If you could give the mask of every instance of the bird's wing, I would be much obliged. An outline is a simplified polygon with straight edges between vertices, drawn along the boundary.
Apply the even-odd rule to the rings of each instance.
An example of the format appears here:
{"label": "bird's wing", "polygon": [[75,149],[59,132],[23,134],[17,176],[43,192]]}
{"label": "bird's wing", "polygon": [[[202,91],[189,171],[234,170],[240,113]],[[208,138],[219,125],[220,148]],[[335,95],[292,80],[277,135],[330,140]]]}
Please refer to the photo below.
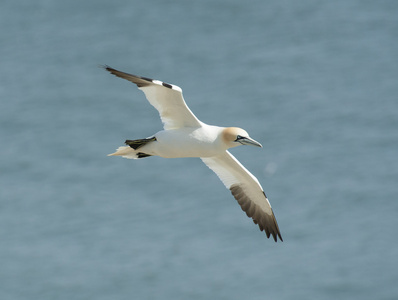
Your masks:
{"label": "bird's wing", "polygon": [[157,109],[166,130],[184,127],[196,127],[200,126],[200,122],[188,107],[184,101],[181,88],[177,86],[156,80],[144,77],[142,77],[126,73],[116,70],[108,66],[104,66],[105,69],[114,75],[132,82],[138,86],[138,88],[144,92],[149,102]]}
{"label": "bird's wing", "polygon": [[279,228],[270,204],[259,182],[233,155],[227,151],[219,156],[211,157],[201,158],[204,163],[212,170],[215,172],[224,184],[231,192],[240,205],[242,210],[246,212],[247,216],[252,218],[255,224],[258,224],[261,231],[264,230],[268,238],[272,235],[275,241],[277,241],[277,236],[282,242],[283,240],[280,233]]}

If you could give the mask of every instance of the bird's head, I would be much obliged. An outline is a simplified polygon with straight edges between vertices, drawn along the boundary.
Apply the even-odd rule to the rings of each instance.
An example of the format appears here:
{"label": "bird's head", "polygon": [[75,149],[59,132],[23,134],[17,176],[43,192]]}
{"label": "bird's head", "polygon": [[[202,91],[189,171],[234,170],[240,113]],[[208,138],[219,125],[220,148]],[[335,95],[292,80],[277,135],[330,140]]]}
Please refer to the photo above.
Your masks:
{"label": "bird's head", "polygon": [[260,143],[249,137],[248,133],[244,130],[240,128],[234,127],[228,127],[222,130],[222,138],[229,148],[235,147],[241,145],[249,145],[253,146],[262,147]]}

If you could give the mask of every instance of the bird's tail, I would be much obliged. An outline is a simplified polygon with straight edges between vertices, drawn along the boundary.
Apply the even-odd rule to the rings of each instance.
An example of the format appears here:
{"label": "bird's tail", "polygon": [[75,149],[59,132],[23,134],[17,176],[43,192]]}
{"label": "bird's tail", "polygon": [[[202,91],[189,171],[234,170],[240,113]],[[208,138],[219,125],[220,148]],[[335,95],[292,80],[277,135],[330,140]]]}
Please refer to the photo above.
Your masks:
{"label": "bird's tail", "polygon": [[129,146],[122,146],[117,149],[115,153],[110,154],[107,156],[121,156],[125,158],[132,159],[142,158],[150,156],[152,156],[143,152],[139,151],[139,147],[140,148],[150,142],[152,142],[156,141],[156,137],[152,137],[150,138],[134,140],[126,140],[126,142],[125,143]]}
{"label": "bird's tail", "polygon": [[134,149],[129,146],[121,146],[113,153],[107,155],[110,156],[121,156],[128,159],[135,159],[142,158],[150,156],[152,156],[145,153],[138,151]]}
{"label": "bird's tail", "polygon": [[128,146],[121,146],[113,153],[107,155],[110,156],[121,156],[125,158],[132,159],[136,159],[138,158],[135,150]]}

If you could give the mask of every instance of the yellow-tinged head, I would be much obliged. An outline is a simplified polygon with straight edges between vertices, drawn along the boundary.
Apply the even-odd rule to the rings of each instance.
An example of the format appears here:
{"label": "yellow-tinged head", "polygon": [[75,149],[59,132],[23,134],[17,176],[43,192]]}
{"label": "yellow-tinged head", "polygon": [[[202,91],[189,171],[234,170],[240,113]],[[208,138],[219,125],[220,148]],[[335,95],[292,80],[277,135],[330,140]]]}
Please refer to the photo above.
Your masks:
{"label": "yellow-tinged head", "polygon": [[228,127],[222,130],[222,140],[227,144],[228,148],[237,147],[235,146],[244,145],[249,145],[253,146],[262,147],[260,143],[249,137],[249,134],[244,130],[240,128],[234,127]]}

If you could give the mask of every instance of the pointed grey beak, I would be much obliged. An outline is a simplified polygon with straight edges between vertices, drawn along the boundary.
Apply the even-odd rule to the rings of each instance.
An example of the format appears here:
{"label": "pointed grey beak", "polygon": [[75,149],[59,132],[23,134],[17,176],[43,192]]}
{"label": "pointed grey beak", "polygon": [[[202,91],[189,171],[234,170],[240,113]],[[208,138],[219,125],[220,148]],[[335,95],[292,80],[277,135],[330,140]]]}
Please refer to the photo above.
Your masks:
{"label": "pointed grey beak", "polygon": [[260,143],[249,137],[239,137],[236,141],[242,144],[243,145],[249,145],[258,147],[262,147],[262,145]]}

